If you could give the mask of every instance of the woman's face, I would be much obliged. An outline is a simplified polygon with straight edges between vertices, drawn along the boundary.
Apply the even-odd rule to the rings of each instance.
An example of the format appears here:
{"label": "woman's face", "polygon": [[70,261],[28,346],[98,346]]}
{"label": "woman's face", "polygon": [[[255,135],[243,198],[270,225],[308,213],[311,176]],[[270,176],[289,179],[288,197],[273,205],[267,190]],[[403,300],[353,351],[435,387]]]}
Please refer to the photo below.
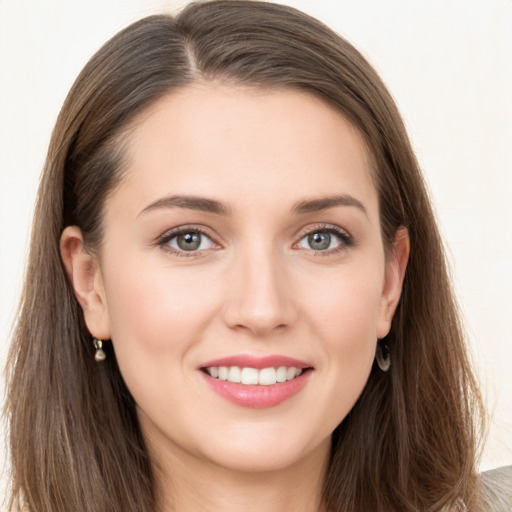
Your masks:
{"label": "woman's face", "polygon": [[125,175],[106,203],[103,240],[97,265],[91,265],[90,294],[82,301],[89,330],[99,338],[111,338],[122,375],[135,400],[144,436],[155,453],[176,458],[186,457],[237,470],[279,469],[309,458],[326,460],[331,433],[350,411],[365,386],[373,362],[376,340],[387,334],[402,284],[399,258],[385,259],[379,223],[377,194],[371,180],[367,155],[359,134],[339,113],[309,94],[289,90],[267,91],[199,83],[167,96],[142,115],[129,137]]}

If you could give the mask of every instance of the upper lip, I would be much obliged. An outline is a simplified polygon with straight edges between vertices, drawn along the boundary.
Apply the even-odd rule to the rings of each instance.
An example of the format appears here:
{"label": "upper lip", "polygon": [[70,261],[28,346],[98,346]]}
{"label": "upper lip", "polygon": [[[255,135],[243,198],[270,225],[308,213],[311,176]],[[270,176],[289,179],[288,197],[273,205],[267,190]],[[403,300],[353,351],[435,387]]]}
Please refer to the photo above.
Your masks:
{"label": "upper lip", "polygon": [[240,354],[217,359],[209,361],[201,365],[200,368],[215,367],[219,367],[223,366],[228,367],[232,366],[245,367],[260,369],[273,367],[277,368],[282,366],[299,368],[303,369],[312,367],[312,365],[306,362],[297,359],[282,355],[257,356],[245,354]]}

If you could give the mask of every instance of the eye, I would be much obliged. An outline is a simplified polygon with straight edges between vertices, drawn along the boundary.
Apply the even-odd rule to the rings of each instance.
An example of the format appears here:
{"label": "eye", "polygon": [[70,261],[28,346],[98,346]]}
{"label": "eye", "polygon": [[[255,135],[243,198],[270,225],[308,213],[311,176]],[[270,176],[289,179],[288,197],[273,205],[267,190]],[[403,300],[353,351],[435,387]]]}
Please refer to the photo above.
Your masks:
{"label": "eye", "polygon": [[331,228],[324,228],[322,229],[317,229],[308,233],[299,240],[297,247],[311,250],[325,252],[334,250],[351,244],[351,239],[348,234],[339,229]]}
{"label": "eye", "polygon": [[177,252],[186,252],[190,253],[210,249],[216,247],[216,245],[211,238],[201,231],[196,229],[189,229],[171,233],[170,233],[163,238],[160,242],[161,245],[169,248]]}

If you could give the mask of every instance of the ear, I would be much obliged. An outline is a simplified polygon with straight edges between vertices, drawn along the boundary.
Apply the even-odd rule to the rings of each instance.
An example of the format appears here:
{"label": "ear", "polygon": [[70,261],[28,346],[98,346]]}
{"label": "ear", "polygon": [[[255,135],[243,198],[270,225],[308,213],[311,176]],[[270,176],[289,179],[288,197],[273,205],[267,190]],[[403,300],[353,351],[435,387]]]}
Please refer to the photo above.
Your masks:
{"label": "ear", "polygon": [[97,257],[86,249],[81,231],[77,226],[69,226],[62,232],[60,243],[61,256],[68,275],[71,282],[77,299],[82,308],[85,321],[91,335],[102,340],[110,339],[110,325],[106,298],[100,266]]}
{"label": "ear", "polygon": [[383,338],[388,334],[391,327],[391,322],[400,298],[404,278],[410,251],[410,242],[408,232],[406,227],[400,226],[396,232],[391,253],[388,257],[386,263],[384,284],[379,307],[379,315],[377,331],[377,339]]}

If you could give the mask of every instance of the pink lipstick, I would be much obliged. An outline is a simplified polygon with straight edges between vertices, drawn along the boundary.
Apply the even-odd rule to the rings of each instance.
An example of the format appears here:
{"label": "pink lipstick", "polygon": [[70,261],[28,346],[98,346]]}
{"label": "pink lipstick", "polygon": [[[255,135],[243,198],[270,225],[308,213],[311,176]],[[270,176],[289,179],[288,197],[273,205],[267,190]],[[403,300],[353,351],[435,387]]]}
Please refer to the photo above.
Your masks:
{"label": "pink lipstick", "polygon": [[285,356],[276,355],[261,357],[246,355],[238,355],[205,362],[199,369],[209,387],[219,395],[240,406],[254,408],[266,408],[275,406],[292,397],[302,390],[308,381],[313,369],[311,365],[303,361]]}

